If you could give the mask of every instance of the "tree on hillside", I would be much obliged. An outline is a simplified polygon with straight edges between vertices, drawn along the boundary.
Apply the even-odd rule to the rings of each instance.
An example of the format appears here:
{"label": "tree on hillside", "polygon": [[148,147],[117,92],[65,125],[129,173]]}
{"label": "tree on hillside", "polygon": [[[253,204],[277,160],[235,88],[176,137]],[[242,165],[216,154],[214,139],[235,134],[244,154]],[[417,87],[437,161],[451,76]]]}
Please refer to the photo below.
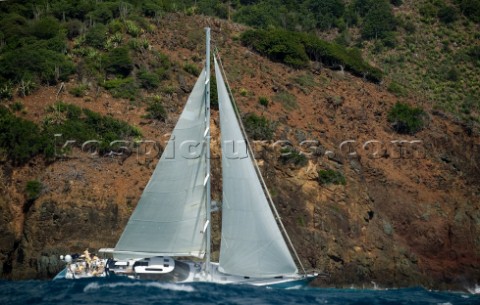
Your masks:
{"label": "tree on hillside", "polygon": [[129,54],[129,50],[124,47],[120,47],[112,50],[105,59],[105,70],[109,73],[120,75],[125,77],[128,76],[133,69],[133,63],[131,58]]}
{"label": "tree on hillside", "polygon": [[[362,17],[366,15],[369,11],[377,2],[377,0],[355,0],[354,4],[353,5],[355,9],[356,12]],[[383,0],[382,0],[378,2],[383,2]]]}
{"label": "tree on hillside", "polygon": [[344,2],[340,0],[308,0],[308,6],[310,10],[314,15],[315,20],[318,28],[323,29],[329,29],[335,24],[336,20],[342,16],[345,10]]}
{"label": "tree on hillside", "polygon": [[369,9],[364,18],[362,29],[362,36],[367,39],[379,39],[384,38],[388,36],[387,34],[395,29],[395,19],[393,14],[391,8],[390,4],[384,0],[380,0],[382,1],[378,1]]}
{"label": "tree on hillside", "polygon": [[464,15],[473,21],[479,23],[480,21],[480,0],[456,0],[457,4],[459,5],[460,9]]}

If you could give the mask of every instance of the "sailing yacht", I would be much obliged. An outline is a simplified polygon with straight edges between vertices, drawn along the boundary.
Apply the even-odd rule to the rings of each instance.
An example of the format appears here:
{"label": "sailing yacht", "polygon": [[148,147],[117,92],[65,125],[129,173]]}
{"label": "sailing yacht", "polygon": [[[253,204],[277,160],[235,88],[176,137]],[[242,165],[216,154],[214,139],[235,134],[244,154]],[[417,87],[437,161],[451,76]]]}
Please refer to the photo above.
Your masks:
{"label": "sailing yacht", "polygon": [[[242,124],[230,98],[222,73],[221,64],[214,55],[215,72],[217,83],[221,134],[223,194],[222,199],[222,224],[219,262],[211,262],[211,253],[210,134],[210,29],[206,28],[206,63],[191,93],[169,141],[148,183],[115,248],[101,249],[100,253],[112,257],[99,263],[105,269],[96,275],[125,275],[133,278],[150,279],[180,283],[187,282],[240,283],[262,286],[288,287],[307,284],[316,274],[306,274],[276,210],[254,158]],[[72,270],[71,263],[56,278],[89,277],[88,273]]]}

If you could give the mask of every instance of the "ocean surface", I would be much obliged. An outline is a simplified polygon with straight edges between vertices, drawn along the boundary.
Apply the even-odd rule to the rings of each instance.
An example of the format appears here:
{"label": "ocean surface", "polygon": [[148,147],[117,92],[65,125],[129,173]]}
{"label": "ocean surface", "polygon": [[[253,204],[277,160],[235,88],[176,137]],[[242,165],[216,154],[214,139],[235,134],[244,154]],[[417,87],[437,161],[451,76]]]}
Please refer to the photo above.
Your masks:
{"label": "ocean surface", "polygon": [[62,280],[54,281],[0,281],[0,304],[6,305],[15,304],[29,305],[40,304],[151,304],[236,304],[253,305],[272,304],[276,305],[289,304],[428,304],[442,305],[480,304],[480,294],[461,292],[446,292],[430,291],[420,288],[377,290],[340,289],[326,289],[310,288],[291,290],[273,289],[239,285],[221,285],[201,283],[191,284],[171,284],[148,281],[109,278],[109,279]]}

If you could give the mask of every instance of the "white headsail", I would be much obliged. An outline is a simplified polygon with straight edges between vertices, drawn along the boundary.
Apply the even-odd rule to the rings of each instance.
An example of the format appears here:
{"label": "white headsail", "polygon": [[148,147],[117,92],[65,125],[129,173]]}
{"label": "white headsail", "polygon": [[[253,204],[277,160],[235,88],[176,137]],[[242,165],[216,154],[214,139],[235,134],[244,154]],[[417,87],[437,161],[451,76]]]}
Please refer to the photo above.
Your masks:
{"label": "white headsail", "polygon": [[141,197],[139,202],[114,250],[114,256],[118,259],[148,257],[160,255],[171,256],[188,256],[203,257],[205,253],[205,238],[203,230],[206,220],[206,187],[205,183],[207,175],[205,152],[205,131],[207,127],[205,105],[205,71],[203,70],[198,79],[159,162]]}
{"label": "white headsail", "polygon": [[268,277],[295,274],[298,270],[275,220],[252,162],[254,161],[246,148],[246,143],[240,128],[219,67],[215,58],[215,68],[220,115],[222,154],[222,177],[223,181],[222,226],[221,246],[219,263],[221,271],[230,274],[257,277]]}

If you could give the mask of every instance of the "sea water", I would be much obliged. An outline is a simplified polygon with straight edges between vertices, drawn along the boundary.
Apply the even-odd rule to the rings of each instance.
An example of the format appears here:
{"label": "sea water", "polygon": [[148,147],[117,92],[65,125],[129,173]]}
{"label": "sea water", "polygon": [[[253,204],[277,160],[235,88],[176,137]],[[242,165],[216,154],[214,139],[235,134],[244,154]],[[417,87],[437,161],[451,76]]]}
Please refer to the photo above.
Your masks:
{"label": "sea water", "polygon": [[104,279],[65,280],[49,281],[0,281],[0,304],[20,304],[24,305],[45,304],[129,304],[133,305],[142,304],[236,304],[253,305],[272,304],[276,305],[289,304],[429,304],[441,305],[480,304],[480,297],[473,289],[471,293],[461,292],[448,292],[430,291],[420,288],[375,290],[307,288],[286,290],[244,285],[222,285],[202,283],[188,284],[172,284],[147,281],[108,278]]}

